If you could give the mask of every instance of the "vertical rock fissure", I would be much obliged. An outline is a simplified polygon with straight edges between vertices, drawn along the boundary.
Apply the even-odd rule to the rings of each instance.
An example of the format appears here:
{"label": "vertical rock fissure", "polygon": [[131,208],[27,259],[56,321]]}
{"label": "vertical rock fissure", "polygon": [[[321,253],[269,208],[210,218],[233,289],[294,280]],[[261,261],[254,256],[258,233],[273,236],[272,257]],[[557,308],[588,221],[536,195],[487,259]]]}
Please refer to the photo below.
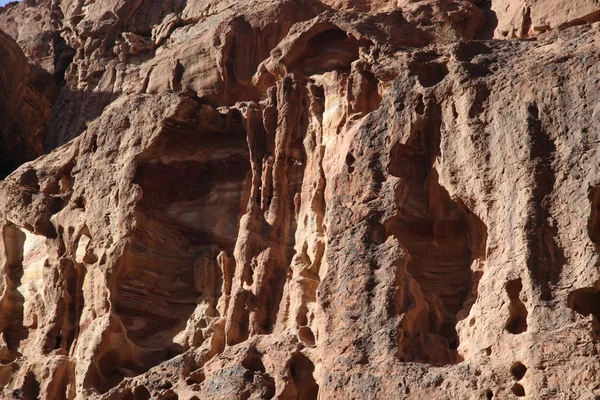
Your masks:
{"label": "vertical rock fissure", "polygon": [[[389,173],[403,179],[397,191],[397,206],[400,213],[386,222],[386,233],[396,237],[408,254],[404,272],[418,282],[418,289],[413,288],[400,274],[400,287],[410,286],[409,293],[401,298],[400,312],[404,314],[400,341],[399,356],[402,360],[424,362],[441,365],[461,361],[456,350],[458,346],[458,336],[456,330],[457,314],[468,314],[468,310],[463,309],[470,295],[477,292],[472,286],[479,281],[472,278],[471,264],[482,255],[480,249],[485,248],[486,228],[469,226],[477,221],[483,225],[478,218],[467,218],[472,212],[462,204],[451,199],[447,191],[440,185],[438,175],[432,164],[439,153],[441,114],[438,105],[431,101],[426,105],[422,119],[416,123],[414,133],[405,144],[398,143],[393,147],[390,158]],[[473,304],[474,299],[470,299],[469,306]]]}
{"label": "vertical rock fissure", "polygon": [[6,263],[3,268],[4,269],[3,284],[5,293],[0,303],[1,307],[1,328],[8,350],[8,354],[3,354],[2,361],[5,362],[14,360],[18,355],[17,351],[21,341],[28,337],[28,329],[23,325],[24,315],[24,305],[25,299],[18,289],[22,282],[21,281],[24,274],[23,267],[23,249],[25,242],[25,234],[17,228],[11,225],[3,226],[3,238]]}
{"label": "vertical rock fissure", "polygon": [[532,175],[533,181],[533,187],[527,219],[525,226],[526,236],[530,251],[527,258],[527,266],[533,278],[541,290],[541,300],[548,301],[553,298],[552,286],[558,283],[563,266],[566,261],[564,253],[557,241],[558,229],[551,213],[552,199],[556,179],[553,164],[556,147],[553,141],[544,129],[537,104],[530,102],[527,106],[527,123],[528,131],[531,136],[530,153],[530,160],[533,167]]}
{"label": "vertical rock fissure", "polygon": [[[271,333],[275,325],[290,265],[294,254],[295,234],[297,225],[295,199],[302,189],[306,157],[303,141],[307,130],[307,90],[303,81],[298,81],[292,76],[285,76],[270,93],[269,102],[262,112],[262,127],[249,135],[249,146],[258,146],[250,150],[253,165],[253,196],[262,197],[249,200],[247,217],[248,225],[242,228],[251,232],[260,231],[262,237],[250,236],[240,236],[236,245],[236,262],[239,269],[236,273],[238,288],[234,294],[227,331],[227,344],[232,345],[242,342],[252,335]],[[239,287],[245,284],[250,288]]]}

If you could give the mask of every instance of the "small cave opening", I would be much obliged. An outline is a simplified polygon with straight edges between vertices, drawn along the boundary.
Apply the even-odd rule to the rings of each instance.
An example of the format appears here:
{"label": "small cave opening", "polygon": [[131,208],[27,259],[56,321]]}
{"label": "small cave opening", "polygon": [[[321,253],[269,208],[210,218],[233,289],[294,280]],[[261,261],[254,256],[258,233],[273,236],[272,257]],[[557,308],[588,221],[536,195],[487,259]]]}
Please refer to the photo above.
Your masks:
{"label": "small cave opening", "polygon": [[61,347],[62,341],[62,337],[59,335],[55,337],[55,342],[54,347],[55,349],[59,349]]}
{"label": "small cave opening", "polygon": [[528,311],[525,305],[519,297],[523,287],[521,277],[507,282],[505,287],[509,300],[509,316],[505,325],[505,329],[512,334],[520,334],[526,332],[528,327],[527,322]]}
{"label": "small cave opening", "polygon": [[318,399],[319,387],[315,380],[313,375],[315,367],[312,361],[302,353],[294,353],[288,363],[288,373],[290,379],[281,395],[278,398],[278,400],[314,400]]}
{"label": "small cave opening", "polygon": [[356,160],[354,156],[349,152],[346,156],[345,161],[348,171],[349,175],[353,173],[355,169],[354,164]]}
{"label": "small cave opening", "polygon": [[359,58],[359,42],[353,37],[337,27],[333,27],[317,34],[308,40],[303,50],[289,65],[299,65],[303,68],[306,75],[320,74],[328,71],[339,70],[349,70],[352,62]]}
{"label": "small cave opening", "polygon": [[241,365],[249,371],[264,373],[265,371],[265,367],[262,361],[262,354],[255,349],[250,349],[244,360],[242,361]]}
{"label": "small cave opening", "polygon": [[247,370],[244,375],[244,378],[246,382],[245,388],[241,394],[241,398],[251,398],[254,393],[255,398],[274,398],[276,391],[275,382],[274,378],[267,373],[262,360],[262,354],[254,348],[250,348],[245,358],[242,362],[242,366]]}
{"label": "small cave opening", "polygon": [[33,372],[29,371],[26,375],[23,384],[22,391],[23,395],[23,399],[29,399],[33,400],[35,399],[39,399],[40,391],[40,384],[36,378]]}
{"label": "small cave opening", "polygon": [[163,394],[162,399],[165,400],[179,400],[179,396],[172,390],[168,390],[164,393]]}
{"label": "small cave opening", "polygon": [[523,363],[519,362],[514,362],[510,369],[511,373],[511,375],[517,380],[522,380],[525,375],[527,371],[527,368]]}
{"label": "small cave opening", "polygon": [[592,315],[596,320],[600,320],[600,290],[593,288],[582,288],[570,292],[567,297],[567,306],[574,311],[584,316],[588,316]]}
{"label": "small cave opening", "polygon": [[147,388],[143,386],[138,386],[132,389],[130,388],[125,389],[121,394],[121,400],[151,400],[151,395]]}
{"label": "small cave opening", "polygon": [[433,87],[439,83],[448,75],[449,71],[446,65],[438,62],[425,62],[427,63],[413,61],[409,65],[409,70],[412,75],[416,75],[418,81],[424,88]]}
{"label": "small cave opening", "polygon": [[186,384],[189,385],[194,385],[203,383],[206,379],[205,374],[202,368],[200,368],[190,373],[189,377],[187,378],[186,379]]}
{"label": "small cave opening", "polygon": [[73,61],[76,51],[67,44],[65,40],[57,30],[53,34],[54,60],[54,79],[58,87],[65,81],[65,75],[67,70]]}
{"label": "small cave opening", "polygon": [[526,394],[525,391],[524,387],[520,384],[518,383],[516,383],[512,386],[511,391],[515,396],[520,397],[525,397]]}
{"label": "small cave opening", "polygon": [[303,327],[298,328],[298,337],[301,342],[308,346],[315,346],[316,342],[316,339],[310,327],[306,326],[301,326]]}

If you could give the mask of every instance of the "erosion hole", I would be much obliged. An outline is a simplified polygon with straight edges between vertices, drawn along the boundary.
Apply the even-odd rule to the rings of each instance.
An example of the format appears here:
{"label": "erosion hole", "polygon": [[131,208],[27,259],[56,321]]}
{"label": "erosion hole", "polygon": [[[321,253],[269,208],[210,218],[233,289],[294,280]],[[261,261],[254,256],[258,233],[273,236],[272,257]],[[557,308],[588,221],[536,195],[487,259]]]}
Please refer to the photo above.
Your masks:
{"label": "erosion hole", "polygon": [[22,389],[23,395],[23,399],[29,399],[33,400],[39,398],[40,390],[40,385],[36,378],[34,374],[30,370],[27,374],[24,381]]}
{"label": "erosion hole", "polygon": [[600,292],[592,288],[581,288],[583,289],[578,289],[569,293],[567,299],[567,304],[569,308],[584,316],[593,315],[598,320],[600,320]]}
{"label": "erosion hole", "polygon": [[306,326],[298,328],[298,337],[300,341],[309,346],[314,346],[316,342],[315,336],[310,328]]}
{"label": "erosion hole", "polygon": [[506,285],[506,290],[510,301],[509,308],[509,317],[506,323],[505,328],[507,331],[513,334],[521,334],[527,330],[527,320],[528,312],[523,302],[521,301],[519,296],[522,289],[522,282],[520,278],[514,280],[508,281]]}
{"label": "erosion hole", "polygon": [[316,35],[310,39],[301,54],[290,64],[302,65],[306,74],[310,75],[338,69],[349,69],[352,62],[359,58],[359,45],[358,41],[339,28],[333,28],[324,31]]}
{"label": "erosion hole", "polygon": [[527,367],[523,364],[520,362],[516,362],[511,366],[510,370],[513,377],[520,381],[525,375],[527,371]]}
{"label": "erosion hole", "polygon": [[434,86],[442,81],[446,76],[449,72],[447,67],[443,64],[435,62],[431,62],[427,63],[415,63],[408,67],[416,75],[419,82],[423,87],[430,87]]}
{"label": "erosion hole", "polygon": [[356,160],[354,156],[350,153],[348,153],[345,160],[346,164],[348,168],[348,171],[351,175],[355,169],[356,168],[352,165],[354,164]]}
{"label": "erosion hole", "polygon": [[283,392],[279,397],[279,400],[316,400],[318,397],[319,386],[316,382],[313,376],[315,367],[311,360],[301,353],[294,353],[288,365],[289,369],[289,375],[290,379]]}
{"label": "erosion hole", "polygon": [[138,386],[133,389],[128,388],[123,392],[122,396],[122,400],[149,400],[151,397],[151,395],[147,388],[143,386]]}
{"label": "erosion hole", "polygon": [[520,384],[519,383],[515,383],[512,387],[511,389],[512,393],[516,395],[518,397],[524,397],[525,395],[525,391],[524,387]]}

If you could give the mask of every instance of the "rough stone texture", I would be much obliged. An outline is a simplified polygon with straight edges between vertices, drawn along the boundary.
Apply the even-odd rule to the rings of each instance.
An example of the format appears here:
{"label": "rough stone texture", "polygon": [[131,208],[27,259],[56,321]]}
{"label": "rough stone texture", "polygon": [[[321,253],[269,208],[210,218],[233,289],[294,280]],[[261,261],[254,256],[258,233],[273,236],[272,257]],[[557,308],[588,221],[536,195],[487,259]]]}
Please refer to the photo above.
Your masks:
{"label": "rough stone texture", "polygon": [[49,74],[38,67],[29,64],[25,55],[17,43],[6,34],[0,32],[0,88],[0,177],[3,178],[21,164],[36,158],[44,153],[44,141],[46,129],[52,112],[53,102],[56,95],[56,89]]}
{"label": "rough stone texture", "polygon": [[4,7],[0,7],[0,24],[4,33],[9,35],[18,42],[31,62],[40,66],[49,72],[54,74],[55,49],[56,41],[61,35],[57,32],[55,33],[53,25],[53,14],[50,0],[43,0],[33,1],[29,0],[21,3],[13,2],[9,3]]}
{"label": "rough stone texture", "polygon": [[482,0],[489,2],[484,8],[488,9],[488,19],[490,23],[487,32],[494,32],[493,36],[497,38],[511,38],[535,36],[552,29],[561,28],[600,21],[600,3],[596,0],[567,1],[547,0]]}
{"label": "rough stone texture", "polygon": [[[594,23],[594,6],[561,1],[527,3],[534,22],[520,33],[503,35],[504,26],[522,23],[507,16],[520,2],[503,2],[435,1],[396,2],[372,1],[108,1],[40,0],[14,4],[0,11],[0,26],[21,45],[31,65],[11,38],[0,34],[2,151],[11,157],[10,175],[0,182],[0,386],[5,399],[390,399],[595,398],[600,396],[600,269],[600,157],[597,127],[600,122],[600,27]],[[504,40],[470,41],[495,34]],[[550,6],[573,11],[550,14]]]}

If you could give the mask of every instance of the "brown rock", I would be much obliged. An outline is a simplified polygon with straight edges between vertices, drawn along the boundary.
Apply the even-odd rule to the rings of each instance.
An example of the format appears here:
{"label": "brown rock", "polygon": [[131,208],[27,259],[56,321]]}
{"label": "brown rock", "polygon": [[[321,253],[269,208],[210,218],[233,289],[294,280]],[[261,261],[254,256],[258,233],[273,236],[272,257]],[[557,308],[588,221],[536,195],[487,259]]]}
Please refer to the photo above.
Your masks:
{"label": "brown rock", "polygon": [[29,65],[27,59],[17,43],[4,33],[0,32],[0,56],[3,64],[0,72],[0,175],[4,177],[22,163],[32,160],[43,154],[43,142],[46,129],[52,110],[52,103],[56,94],[56,90],[50,76],[46,72],[35,66]]}
{"label": "brown rock", "polygon": [[[3,399],[324,399],[591,398],[600,395],[598,273],[600,177],[595,126],[598,119],[600,35],[596,24],[570,27],[579,17],[554,24],[559,28],[529,40],[464,41],[491,30],[489,17],[484,28],[484,4],[454,1],[380,2],[254,1],[84,2],[66,1],[14,4],[0,14],[8,30],[16,27],[3,18],[25,9],[23,23],[40,8],[41,19],[29,27],[41,33],[47,17],[58,38],[45,54],[68,65],[51,70],[56,80],[38,81],[14,41],[0,34],[0,50],[8,59],[1,70],[4,94],[0,118],[8,123],[2,148],[19,167],[0,183],[0,384]],[[57,82],[61,86],[52,117],[47,96]],[[28,47],[33,34],[19,41],[33,61],[43,64]],[[26,107],[44,110],[45,120]],[[3,84],[30,81],[27,87]]]}
{"label": "brown rock", "polygon": [[575,2],[558,0],[542,0],[508,1],[493,1],[490,9],[489,18],[493,21],[495,26],[494,37],[501,38],[532,37],[553,29],[596,22],[600,20],[600,4],[593,0],[588,0]]}

